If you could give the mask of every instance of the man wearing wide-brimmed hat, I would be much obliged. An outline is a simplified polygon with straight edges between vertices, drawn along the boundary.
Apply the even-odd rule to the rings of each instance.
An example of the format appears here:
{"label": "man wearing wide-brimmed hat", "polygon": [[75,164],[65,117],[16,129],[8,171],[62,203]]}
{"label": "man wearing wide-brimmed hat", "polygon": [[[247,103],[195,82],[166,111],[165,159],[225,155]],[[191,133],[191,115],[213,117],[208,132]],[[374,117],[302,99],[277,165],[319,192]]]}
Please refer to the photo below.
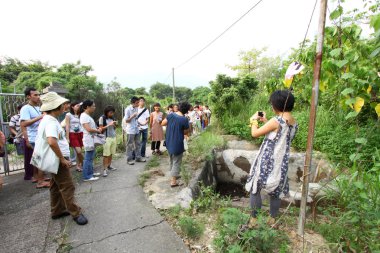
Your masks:
{"label": "man wearing wide-brimmed hat", "polygon": [[75,202],[74,197],[75,188],[70,171],[71,166],[71,162],[69,161],[70,153],[69,145],[66,139],[64,131],[57,119],[63,112],[64,108],[64,104],[69,101],[54,92],[50,92],[41,96],[42,105],[40,110],[46,114],[39,125],[36,141],[36,147],[45,141],[50,147],[58,158],[59,162],[57,173],[52,175],[50,191],[51,205],[51,215],[54,220],[66,216],[71,215],[78,225],[84,225],[88,222],[85,216],[82,214],[81,209]]}

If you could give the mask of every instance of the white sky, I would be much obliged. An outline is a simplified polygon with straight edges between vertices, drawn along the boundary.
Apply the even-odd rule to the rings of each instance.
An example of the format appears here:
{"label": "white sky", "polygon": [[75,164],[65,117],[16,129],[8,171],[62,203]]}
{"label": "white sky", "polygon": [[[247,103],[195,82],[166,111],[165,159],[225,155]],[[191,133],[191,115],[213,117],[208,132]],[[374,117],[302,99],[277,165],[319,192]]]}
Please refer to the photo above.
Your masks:
{"label": "white sky", "polygon": [[[143,86],[148,87],[157,81],[171,83],[171,77],[167,78],[172,68],[182,63],[212,40],[259,0],[194,0],[190,1],[176,0],[110,0],[106,1],[92,0],[0,0],[0,56],[15,57],[25,61],[33,59],[56,65],[81,60],[83,64],[92,65],[99,80],[107,84],[115,77],[124,86],[135,88]],[[315,0],[264,0],[261,4],[203,53],[176,71],[176,85],[192,87],[206,85],[219,73],[233,74],[225,65],[238,63],[238,51],[268,46],[270,55],[286,55],[291,47],[295,47],[302,41]],[[308,37],[312,38],[316,32],[319,9],[317,7]],[[347,0],[360,8],[361,0]]]}

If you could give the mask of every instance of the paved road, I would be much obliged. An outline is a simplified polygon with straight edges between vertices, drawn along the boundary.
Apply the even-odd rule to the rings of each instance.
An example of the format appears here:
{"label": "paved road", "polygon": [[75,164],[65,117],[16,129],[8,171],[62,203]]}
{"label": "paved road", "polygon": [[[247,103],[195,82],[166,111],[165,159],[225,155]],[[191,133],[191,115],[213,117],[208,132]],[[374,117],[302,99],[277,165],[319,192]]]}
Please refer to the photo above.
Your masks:
{"label": "paved road", "polygon": [[138,176],[143,169],[145,164],[139,163],[133,166],[127,165],[125,158],[117,160],[114,164],[118,169],[107,177],[91,183],[80,182],[77,188],[77,201],[84,211],[89,220],[89,224],[82,226],[76,225],[70,217],[56,221],[49,220],[49,195],[47,190],[35,190],[30,183],[25,183],[22,179],[22,175],[11,176],[6,179],[7,184],[0,194],[0,252],[56,252],[58,246],[56,238],[62,238],[66,236],[72,252],[155,252],[160,253],[189,252],[187,248],[182,241],[155,209],[147,200],[141,188],[137,183]]}

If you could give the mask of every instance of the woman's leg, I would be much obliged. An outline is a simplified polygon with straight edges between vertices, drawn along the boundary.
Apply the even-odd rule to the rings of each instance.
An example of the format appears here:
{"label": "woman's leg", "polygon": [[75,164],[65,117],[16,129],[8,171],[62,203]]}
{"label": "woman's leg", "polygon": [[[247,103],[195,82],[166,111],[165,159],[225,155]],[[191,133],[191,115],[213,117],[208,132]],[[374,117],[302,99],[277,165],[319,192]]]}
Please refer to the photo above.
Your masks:
{"label": "woman's leg", "polygon": [[79,147],[75,147],[75,151],[77,155],[76,158],[77,156],[77,167],[81,169],[83,165],[83,156],[82,149]]}
{"label": "woman's leg", "polygon": [[156,142],[156,147],[155,147],[158,152],[160,149],[161,142],[159,141]]}
{"label": "woman's leg", "polygon": [[281,204],[281,199],[276,197],[270,196],[270,214],[272,218],[275,218],[278,214]]}
{"label": "woman's leg", "polygon": [[155,151],[155,143],[157,142],[153,141],[151,143],[151,150],[154,151]]}
{"label": "woman's leg", "polygon": [[250,203],[252,211],[251,215],[252,217],[256,217],[258,213],[258,210],[260,210],[262,206],[262,201],[260,191],[258,191],[254,194],[250,193]]}

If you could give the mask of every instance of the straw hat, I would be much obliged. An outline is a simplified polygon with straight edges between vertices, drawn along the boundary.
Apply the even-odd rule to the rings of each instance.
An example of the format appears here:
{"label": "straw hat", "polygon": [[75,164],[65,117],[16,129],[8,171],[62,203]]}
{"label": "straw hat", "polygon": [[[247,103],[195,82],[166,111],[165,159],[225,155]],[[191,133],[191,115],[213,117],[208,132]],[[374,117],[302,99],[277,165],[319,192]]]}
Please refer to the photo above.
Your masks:
{"label": "straw hat", "polygon": [[69,100],[65,98],[60,96],[55,92],[49,92],[41,96],[41,99],[42,105],[40,109],[41,112],[49,111],[57,108],[61,105],[67,102],[69,102]]}

